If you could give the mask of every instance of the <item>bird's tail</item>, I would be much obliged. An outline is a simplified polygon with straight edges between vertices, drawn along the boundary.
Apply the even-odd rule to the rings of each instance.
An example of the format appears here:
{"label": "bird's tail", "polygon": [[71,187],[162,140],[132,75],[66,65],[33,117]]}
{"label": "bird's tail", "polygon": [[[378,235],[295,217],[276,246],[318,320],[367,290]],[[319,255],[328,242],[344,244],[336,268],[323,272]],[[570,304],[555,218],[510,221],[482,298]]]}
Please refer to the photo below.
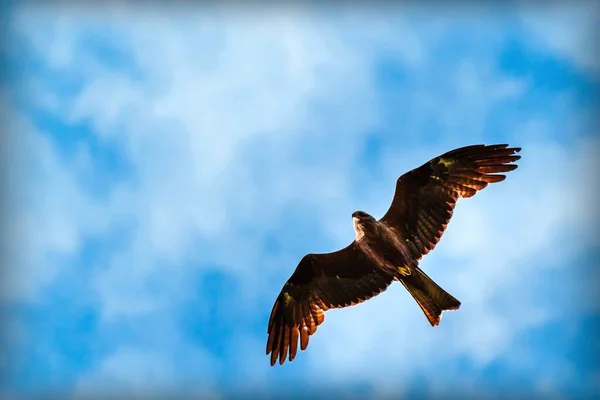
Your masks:
{"label": "bird's tail", "polygon": [[415,267],[412,271],[411,275],[405,276],[400,280],[416,301],[424,313],[431,325],[438,326],[442,316],[442,312],[448,310],[458,310],[461,304],[458,300],[448,293],[430,278],[419,268]]}

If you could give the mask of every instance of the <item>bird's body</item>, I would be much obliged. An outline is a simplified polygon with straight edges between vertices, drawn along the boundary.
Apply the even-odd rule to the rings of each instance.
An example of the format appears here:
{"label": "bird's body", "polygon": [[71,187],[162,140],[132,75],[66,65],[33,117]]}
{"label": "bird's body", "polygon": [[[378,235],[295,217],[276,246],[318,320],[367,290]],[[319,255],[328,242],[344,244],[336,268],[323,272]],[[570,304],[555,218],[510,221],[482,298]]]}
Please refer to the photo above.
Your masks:
{"label": "bird's body", "polygon": [[381,270],[390,275],[391,278],[401,278],[402,276],[409,275],[412,267],[416,265],[409,252],[402,240],[400,235],[384,222],[378,221],[368,214],[362,211],[358,211],[352,214],[353,219],[353,223],[356,234],[354,242],[359,250],[375,265],[380,266]]}
{"label": "bird's body", "polygon": [[422,310],[432,326],[439,325],[443,311],[459,309],[461,303],[438,285],[418,267],[419,260],[436,246],[446,228],[458,199],[471,197],[490,183],[501,182],[506,176],[497,173],[515,170],[518,166],[511,163],[521,158],[516,153],[521,150],[503,145],[479,145],[467,146],[447,152],[408,172],[398,179],[392,205],[379,221],[363,211],[357,211],[352,214],[355,238],[349,246],[331,253],[308,254],[302,258],[295,271],[285,284],[274,304],[268,324],[267,354],[271,354],[271,366],[278,360],[282,365],[288,353],[290,362],[295,358],[299,340],[302,351],[306,349],[310,337],[323,322],[327,310],[355,305],[379,294],[395,281],[399,281],[408,290]]}

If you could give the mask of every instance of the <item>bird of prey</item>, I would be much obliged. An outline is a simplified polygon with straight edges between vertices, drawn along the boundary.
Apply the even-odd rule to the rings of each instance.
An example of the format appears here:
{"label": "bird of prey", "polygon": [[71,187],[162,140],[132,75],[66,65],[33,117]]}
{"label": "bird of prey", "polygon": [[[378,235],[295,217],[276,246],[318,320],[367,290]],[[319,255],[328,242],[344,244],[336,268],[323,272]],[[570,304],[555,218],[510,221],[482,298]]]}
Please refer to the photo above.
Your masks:
{"label": "bird of prey", "polygon": [[309,338],[323,322],[328,309],[352,306],[367,300],[383,292],[394,281],[399,281],[414,298],[432,326],[439,325],[443,311],[459,309],[461,303],[438,285],[419,268],[418,261],[437,245],[450,220],[458,198],[468,198],[491,183],[503,181],[506,176],[500,173],[516,170],[520,148],[500,144],[496,145],[474,145],[458,148],[436,157],[399,177],[391,205],[380,221],[363,211],[357,211],[352,214],[353,224],[356,235],[352,243],[343,249],[329,253],[305,255],[278,295],[269,318],[266,352],[273,367],[277,360],[283,365],[288,354],[290,363],[296,357],[299,340],[302,351],[307,348]]}

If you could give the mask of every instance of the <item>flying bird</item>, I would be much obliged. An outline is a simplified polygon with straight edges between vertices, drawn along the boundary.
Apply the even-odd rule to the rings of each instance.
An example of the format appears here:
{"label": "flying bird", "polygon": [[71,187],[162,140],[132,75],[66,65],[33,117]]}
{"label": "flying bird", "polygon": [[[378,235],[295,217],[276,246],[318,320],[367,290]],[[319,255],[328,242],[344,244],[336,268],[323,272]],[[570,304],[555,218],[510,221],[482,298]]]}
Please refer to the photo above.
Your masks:
{"label": "flying bird", "polygon": [[356,235],[352,243],[340,250],[329,253],[305,255],[278,295],[269,318],[266,352],[272,366],[278,361],[282,365],[288,355],[290,363],[296,357],[299,341],[301,350],[307,349],[310,337],[324,321],[326,310],[351,306],[365,301],[383,292],[394,281],[400,282],[413,297],[432,326],[439,325],[444,310],[459,310],[461,303],[437,284],[418,267],[419,260],[436,246],[447,227],[458,199],[471,197],[491,183],[503,181],[506,176],[500,173],[515,170],[521,148],[499,145],[474,145],[458,148],[436,157],[399,177],[391,205],[383,217],[377,220],[366,212],[357,211],[352,214],[353,225]]}

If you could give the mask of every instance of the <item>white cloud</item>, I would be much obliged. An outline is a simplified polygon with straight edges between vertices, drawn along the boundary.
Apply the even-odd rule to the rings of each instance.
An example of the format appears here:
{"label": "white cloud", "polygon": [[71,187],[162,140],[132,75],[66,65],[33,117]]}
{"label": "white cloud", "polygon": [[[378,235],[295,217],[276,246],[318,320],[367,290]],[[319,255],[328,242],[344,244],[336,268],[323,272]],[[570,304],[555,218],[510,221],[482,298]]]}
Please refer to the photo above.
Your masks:
{"label": "white cloud", "polygon": [[[339,178],[352,160],[357,135],[369,127],[375,117],[368,61],[358,57],[333,29],[321,21],[314,24],[304,17],[294,20],[275,13],[269,16],[270,23],[236,14],[233,18],[221,19],[214,31],[221,33],[214,42],[203,39],[203,30],[188,26],[181,27],[185,35],[173,29],[178,23],[163,20],[156,28],[149,43],[147,33],[156,21],[155,15],[149,14],[133,27],[117,24],[113,28],[128,45],[151,82],[145,86],[99,66],[89,67],[89,57],[81,46],[65,53],[74,55],[70,62],[77,66],[83,60],[83,74],[91,73],[89,82],[72,102],[62,106],[72,122],[89,120],[104,139],[121,143],[136,172],[137,182],[115,186],[104,218],[132,216],[139,224],[132,249],[134,257],[152,249],[145,259],[127,259],[139,268],[151,268],[153,257],[176,263],[191,245],[195,234],[210,237],[235,234],[235,224],[250,223],[258,217],[268,217],[268,210],[258,207],[259,201],[269,197],[269,209],[277,209],[316,187],[327,188],[302,201],[317,204],[343,198],[344,181]],[[258,142],[270,148],[266,162],[273,171],[270,181],[259,182],[248,170],[246,151]],[[343,157],[327,160],[329,167],[326,173],[315,174],[314,170],[329,157],[325,150],[289,164],[286,160],[294,157],[295,149],[308,141],[328,146],[335,143]],[[84,36],[85,26],[70,23],[71,36]],[[345,137],[320,136],[323,131],[344,131]],[[53,30],[43,34],[44,46],[48,46]],[[213,69],[200,71],[206,63],[215,65]],[[124,270],[119,262],[109,269]],[[111,291],[115,284],[101,285]],[[322,112],[306,111],[317,106]],[[109,304],[111,293],[103,293]],[[222,46],[206,51],[220,42]]]}
{"label": "white cloud", "polygon": [[171,354],[176,354],[173,347],[169,348],[169,352],[163,353],[151,351],[146,347],[122,347],[103,361],[96,371],[84,376],[79,382],[75,391],[74,398],[104,397],[116,394],[130,398],[162,398],[167,394],[171,396],[178,393],[185,393],[186,397],[199,398],[218,398],[213,382],[206,380],[191,381],[182,374],[182,370],[207,369],[209,365],[216,365],[215,361],[196,347],[184,349],[186,357],[182,366],[182,361]]}
{"label": "white cloud", "polygon": [[[22,114],[10,109],[10,105],[6,103],[1,107],[12,116],[6,128],[6,143],[10,144],[11,153],[5,155],[8,162],[7,177],[9,195],[5,227],[8,231],[2,243],[7,247],[5,268],[7,278],[1,292],[3,299],[36,301],[38,289],[50,282],[69,267],[68,263],[61,264],[52,261],[68,258],[77,254],[86,236],[102,233],[106,226],[105,222],[99,214],[100,205],[81,188],[79,181],[79,171],[75,170],[75,165],[62,159],[58,154],[55,147],[45,134],[37,130]],[[22,176],[27,176],[27,184],[22,183]]]}
{"label": "white cloud", "polygon": [[600,25],[600,8],[598,2],[581,0],[567,2],[554,0],[543,4],[527,1],[519,1],[519,15],[525,26],[533,36],[537,43],[550,51],[555,52],[571,60],[577,66],[595,74],[600,73],[600,59],[597,54],[596,45],[597,30]]}
{"label": "white cloud", "polygon": [[[31,37],[43,58],[48,54],[51,66],[65,72],[77,65],[77,75],[86,78],[86,84],[71,103],[55,97],[40,104],[67,117],[69,123],[90,122],[103,142],[121,145],[138,179],[111,185],[108,203],[81,218],[68,212],[83,189],[72,182],[56,182],[56,187],[73,187],[74,193],[65,192],[44,215],[55,217],[77,235],[56,234],[55,239],[71,237],[79,243],[87,234],[79,228],[91,214],[108,225],[128,218],[136,222],[134,238],[111,256],[107,265],[95,265],[94,283],[104,321],[132,323],[141,315],[152,315],[177,306],[195,289],[185,279],[190,262],[170,271],[168,265],[176,265],[201,241],[215,244],[202,250],[201,260],[221,263],[240,277],[257,275],[249,266],[259,265],[256,247],[260,246],[260,232],[277,223],[277,213],[288,203],[300,200],[314,206],[330,201],[333,208],[336,199],[343,199],[346,189],[340,175],[351,163],[357,136],[376,118],[367,59],[363,60],[322,21],[315,26],[307,19],[291,20],[275,14],[265,23],[255,19],[240,21],[243,16],[219,20],[215,42],[204,39],[202,30],[164,19],[156,26],[156,15],[143,16],[133,27],[128,23],[112,27],[143,69],[149,86],[109,70],[88,54],[78,38],[85,37],[86,26],[76,24],[77,17],[55,22],[48,15],[37,20],[44,29]],[[174,380],[174,366],[144,347],[118,351],[83,379],[83,391],[109,386],[127,386],[138,393],[140,379],[167,384]],[[296,149],[307,144],[323,142],[323,150],[295,160]],[[250,241],[236,232],[238,226],[263,219]],[[250,168],[255,162],[266,162],[268,176],[258,177]],[[334,144],[345,157],[328,158],[327,146]],[[70,39],[61,43],[59,56],[46,52],[66,35]],[[320,137],[322,131],[344,131],[346,137]],[[250,159],[246,151],[256,149],[269,159]],[[30,14],[22,14],[20,27],[31,26]],[[199,359],[197,371],[210,371],[211,367]],[[330,165],[326,173],[317,173],[325,161]],[[323,187],[312,198],[302,195]],[[45,248],[33,253],[42,257],[48,254]],[[204,70],[200,66],[213,63],[215,68]],[[61,171],[46,170],[54,178]],[[157,317],[158,326],[169,320]],[[256,279],[249,284],[265,285]],[[85,206],[95,203],[87,197]],[[37,193],[51,192],[50,187]],[[240,296],[251,298],[251,292]]]}
{"label": "white cloud", "polygon": [[[482,128],[494,105],[524,93],[527,83],[506,78],[492,67],[492,51],[480,60],[465,59],[448,69],[441,98],[434,82],[418,71],[432,57],[427,48],[429,37],[397,17],[380,18],[370,27],[355,13],[344,14],[334,23],[305,10],[297,14],[273,12],[260,19],[237,10],[205,16],[189,11],[185,16],[158,12],[137,13],[133,23],[131,11],[113,8],[105,39],[130,56],[137,73],[115,71],[95,57],[83,39],[109,19],[106,14],[65,13],[61,18],[28,10],[20,15],[17,27],[30,38],[42,58],[60,72],[85,78],[85,84],[72,100],[49,97],[43,103],[71,123],[89,122],[102,142],[120,146],[132,166],[135,179],[111,185],[107,203],[83,195],[75,174],[48,142],[40,138],[45,175],[35,193],[50,195],[39,212],[45,219],[40,237],[52,244],[32,250],[32,265],[43,266],[39,259],[52,248],[74,255],[86,236],[126,219],[136,222],[133,234],[105,265],[95,265],[94,284],[104,323],[133,323],[143,316],[156,315],[155,325],[172,322],[165,314],[183,305],[196,288],[188,278],[195,265],[213,264],[242,281],[236,314],[256,316],[258,309],[267,308],[296,263],[298,248],[288,247],[280,255],[265,254],[261,247],[264,235],[278,229],[282,215],[293,207],[316,214],[310,227],[324,233],[330,240],[309,251],[327,251],[352,239],[350,212],[358,208],[380,215],[386,210],[397,175],[458,144],[456,135],[483,142]],[[536,305],[530,282],[543,265],[530,259],[546,251],[548,260],[557,254],[555,235],[566,225],[589,229],[595,225],[581,210],[568,204],[583,204],[585,197],[598,192],[585,181],[584,166],[598,164],[592,152],[580,158],[580,150],[567,151],[524,136],[522,166],[505,181],[460,204],[449,229],[437,249],[422,262],[427,273],[464,303],[460,311],[446,315],[440,327],[431,329],[416,304],[399,285],[359,307],[329,313],[305,356],[312,371],[338,382],[366,379],[391,392],[410,381],[415,373],[452,356],[465,356],[482,365],[503,355],[517,334],[556,315],[547,305]],[[422,79],[415,85],[428,94],[415,96],[414,110],[429,110],[446,134],[433,148],[387,149],[382,156],[383,174],[365,189],[378,193],[359,205],[350,193],[356,156],[367,133],[381,126],[380,101],[375,92],[374,65],[382,51],[398,52],[392,58]],[[139,391],[141,382],[150,379],[167,387],[176,381],[177,365],[163,348],[150,352],[151,343],[122,346],[82,380],[80,391],[93,390],[100,385],[121,385]],[[263,337],[245,337],[231,347],[242,353],[248,381],[264,383],[267,369],[252,368],[264,351]],[[210,374],[215,361],[200,353],[194,367]],[[446,31],[437,23],[430,34],[437,42]],[[404,41],[391,40],[397,21]],[[412,134],[414,126],[398,126],[400,133]],[[192,344],[176,342],[175,348],[190,349]],[[559,256],[568,257],[574,247],[566,247]],[[285,228],[291,238],[296,225]],[[84,156],[77,162],[95,162]],[[197,356],[191,350],[185,359]]]}

